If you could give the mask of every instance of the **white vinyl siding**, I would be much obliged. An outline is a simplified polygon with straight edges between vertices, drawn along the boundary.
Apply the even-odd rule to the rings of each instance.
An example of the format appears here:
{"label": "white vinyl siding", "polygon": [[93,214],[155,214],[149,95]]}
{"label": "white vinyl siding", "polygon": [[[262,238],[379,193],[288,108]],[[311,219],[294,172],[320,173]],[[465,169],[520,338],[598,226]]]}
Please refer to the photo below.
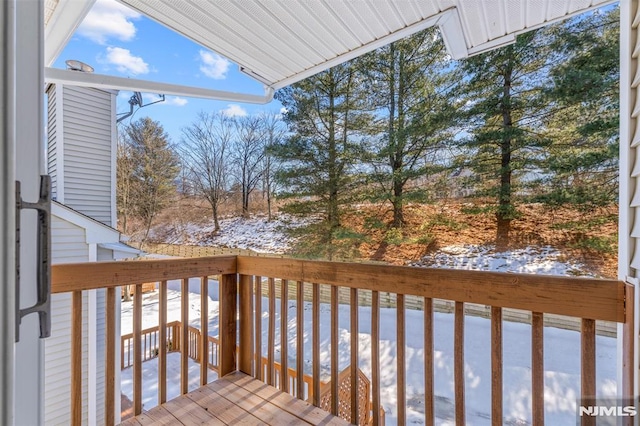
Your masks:
{"label": "white vinyl siding", "polygon": [[[44,417],[46,425],[65,425],[70,423],[70,400],[71,366],[70,362],[71,348],[71,293],[52,295],[52,336],[45,340],[45,386]],[[85,229],[53,215],[51,223],[52,243],[52,264],[84,262],[89,261],[89,246],[86,242]],[[96,329],[96,424],[102,424],[104,417],[104,384],[105,322],[105,290],[97,290]],[[82,355],[82,390],[83,406],[82,423],[87,424],[89,419],[88,406],[88,308],[88,293],[84,291],[82,321],[83,332]],[[108,260],[110,251],[106,250],[99,258]]]}
{"label": "white vinyl siding", "polygon": [[112,153],[112,107],[113,97],[111,93],[96,89],[68,86],[64,86],[64,174],[64,204],[105,224],[112,225],[112,167],[111,163]]}
{"label": "white vinyl siding", "polygon": [[47,169],[48,173],[51,177],[52,183],[52,195],[53,199],[58,199],[57,185],[58,181],[57,176],[58,167],[57,169],[57,127],[56,122],[57,118],[56,111],[56,85],[50,85],[47,91],[48,99],[48,113],[47,138],[48,142],[47,157]]}

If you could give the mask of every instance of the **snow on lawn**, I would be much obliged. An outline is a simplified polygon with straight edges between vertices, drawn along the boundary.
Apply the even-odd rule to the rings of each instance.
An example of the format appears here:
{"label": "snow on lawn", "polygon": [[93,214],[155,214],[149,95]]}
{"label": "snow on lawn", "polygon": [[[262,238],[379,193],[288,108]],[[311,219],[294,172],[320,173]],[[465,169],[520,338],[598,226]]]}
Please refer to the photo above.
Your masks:
{"label": "snow on lawn", "polygon": [[214,226],[212,222],[204,225],[191,223],[183,225],[172,224],[154,228],[152,236],[161,236],[164,242],[175,244],[195,245],[249,249],[259,252],[280,254],[289,250],[295,241],[287,235],[286,230],[301,227],[311,222],[307,219],[302,219],[284,214],[280,214],[269,221],[266,216],[255,216],[250,218],[234,217],[220,220],[220,230],[217,234],[213,234]]}
{"label": "snow on lawn", "polygon": [[[575,424],[576,400],[580,394],[580,333],[552,328],[545,328],[545,414],[547,423],[554,425]],[[531,327],[527,324],[504,322],[503,328],[504,344],[504,425],[531,425]],[[491,408],[490,320],[467,316],[465,320],[465,357],[467,425],[489,425]],[[453,352],[453,314],[435,313],[434,342],[435,393],[437,425],[454,425]],[[423,363],[424,356],[422,311],[406,310],[406,339],[407,409],[408,423],[423,423],[424,406]],[[396,359],[395,310],[382,308],[381,312],[380,363],[384,367],[381,372],[381,397],[388,425],[396,425]],[[612,397],[616,396],[616,339],[597,336],[597,397]],[[371,311],[369,307],[359,307],[359,366],[370,378],[371,346],[370,325]],[[322,380],[328,380],[330,368],[330,305],[320,304],[320,350]],[[342,371],[350,362],[350,336],[349,305],[339,305],[339,366]],[[157,391],[157,361],[144,362],[143,396],[146,409],[155,404]],[[276,361],[280,360],[279,303],[276,303],[276,336],[268,336],[267,299],[263,299],[263,354],[267,353],[267,345],[270,340],[276,341]],[[288,340],[289,366],[295,368],[296,327],[295,322],[296,308],[294,300],[288,303]],[[305,302],[305,335],[304,354],[306,374],[311,374],[312,349],[310,336],[312,313],[310,304]],[[157,294],[144,294],[143,320],[145,328],[157,325]],[[190,323],[199,324],[199,279],[192,279],[189,284],[194,293],[190,295]],[[217,282],[210,280],[210,334],[217,335]],[[169,320],[179,318],[179,281],[169,283]],[[179,361],[169,361],[168,380],[171,395],[177,394],[179,382]],[[122,333],[131,328],[130,303],[123,303]],[[123,390],[130,392],[130,373],[127,369],[123,373]],[[198,365],[193,362],[190,380],[197,380]],[[173,354],[171,358],[179,359],[179,354]]]}
{"label": "snow on lawn", "polygon": [[575,276],[593,276],[589,272],[585,272],[583,264],[567,261],[559,251],[549,246],[539,247],[529,247],[503,252],[495,252],[494,246],[457,245],[444,247],[432,254],[427,255],[418,261],[410,263],[411,266],[419,266],[435,268],[478,270],[552,275]]}
{"label": "snow on lawn", "polygon": [[[142,388],[143,396],[142,400],[143,410],[147,410],[158,405],[158,359],[156,358],[143,363],[143,367]],[[167,401],[180,396],[180,353],[175,352],[167,354]],[[188,385],[189,392],[196,390],[200,387],[200,364],[188,358],[188,374],[189,378]],[[125,368],[121,373],[121,392],[133,401],[133,367]],[[209,369],[208,378],[210,382],[217,378],[217,374],[213,371]]]}

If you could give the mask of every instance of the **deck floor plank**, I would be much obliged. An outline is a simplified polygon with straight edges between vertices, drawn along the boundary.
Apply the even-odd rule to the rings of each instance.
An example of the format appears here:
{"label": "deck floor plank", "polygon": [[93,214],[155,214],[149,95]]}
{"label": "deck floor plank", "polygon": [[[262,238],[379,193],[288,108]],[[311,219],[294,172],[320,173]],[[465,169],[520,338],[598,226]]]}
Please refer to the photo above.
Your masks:
{"label": "deck floor plank", "polygon": [[214,382],[207,386],[248,412],[257,417],[260,421],[270,425],[289,425],[300,424],[307,425],[308,423],[262,399],[248,391],[223,380]]}
{"label": "deck floor plank", "polygon": [[265,424],[257,418],[245,410],[244,410],[214,391],[207,387],[202,387],[186,395],[188,397],[207,410],[227,425],[250,425]]}
{"label": "deck floor plank", "polygon": [[326,412],[243,373],[235,372],[194,391],[151,409],[134,418],[128,420],[121,424],[134,426],[155,424],[213,425],[349,425],[346,421],[333,416]]}
{"label": "deck floor plank", "polygon": [[138,421],[140,425],[173,425],[180,424],[179,420],[175,417],[163,406],[159,406],[148,412],[144,412],[138,416],[137,415],[134,419]]}
{"label": "deck floor plank", "polygon": [[231,373],[224,379],[254,394],[264,400],[312,425],[344,425],[345,423],[342,419],[338,418],[323,410],[299,399],[291,400],[290,395],[281,392],[274,388],[241,373]]}
{"label": "deck floor plank", "polygon": [[167,401],[163,406],[177,419],[184,425],[188,426],[205,424],[210,425],[222,426],[226,424],[217,418],[206,409],[187,397]]}

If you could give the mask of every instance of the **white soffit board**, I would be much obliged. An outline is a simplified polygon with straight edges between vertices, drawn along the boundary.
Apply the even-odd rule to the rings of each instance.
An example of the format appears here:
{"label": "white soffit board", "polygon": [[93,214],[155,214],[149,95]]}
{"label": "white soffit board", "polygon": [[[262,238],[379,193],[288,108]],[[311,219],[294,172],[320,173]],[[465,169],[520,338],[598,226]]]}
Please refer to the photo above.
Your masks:
{"label": "white soffit board", "polygon": [[[452,58],[459,59],[514,42],[516,35],[615,1],[611,0],[118,0],[132,8],[238,64],[244,72],[273,89],[280,88],[430,26],[438,25]],[[47,52],[59,52],[78,24],[77,16],[86,12],[86,6],[93,0],[44,0],[50,19],[47,24]],[[57,14],[58,8],[74,6],[74,14]],[[56,16],[74,16],[68,22],[61,22],[52,18]],[[51,24],[56,24],[56,31],[51,31]],[[65,23],[73,28],[62,28]]]}
{"label": "white soffit board", "polygon": [[451,54],[455,59],[482,52],[513,41],[515,35],[614,1],[612,0],[361,0],[166,0],[119,0],[138,11],[237,63],[245,72],[274,89],[279,88],[429,26],[439,25]]}

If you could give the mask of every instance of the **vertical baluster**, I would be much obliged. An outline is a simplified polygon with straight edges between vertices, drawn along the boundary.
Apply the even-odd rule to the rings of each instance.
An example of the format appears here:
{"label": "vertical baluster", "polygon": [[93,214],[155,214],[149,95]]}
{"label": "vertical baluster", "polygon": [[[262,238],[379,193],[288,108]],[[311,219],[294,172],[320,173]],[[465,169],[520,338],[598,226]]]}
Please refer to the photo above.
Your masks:
{"label": "vertical baluster", "polygon": [[503,411],[503,360],[502,327],[502,308],[498,307],[491,307],[491,323],[492,329],[491,333],[492,347],[492,425],[497,426],[502,425]]}
{"label": "vertical baluster", "polygon": [[200,385],[205,386],[208,382],[208,324],[209,320],[208,313],[208,301],[209,297],[208,292],[208,285],[209,281],[207,275],[201,278],[200,298],[201,304],[200,308],[201,310],[201,323],[200,338],[201,336],[200,347],[201,351],[200,356]]}
{"label": "vertical baluster", "polygon": [[[159,404],[165,403],[167,398],[166,388],[167,386],[167,281],[165,279],[159,283],[159,334],[158,357],[158,398]],[[175,339],[173,336],[169,338]]]}
{"label": "vertical baluster", "polygon": [[380,378],[379,373],[380,369],[379,352],[380,311],[379,296],[379,291],[372,291],[371,337],[371,356],[372,362],[371,366],[372,372],[372,393],[373,411],[372,415],[373,421],[373,426],[381,426],[380,411]]}
{"label": "vertical baluster", "polygon": [[465,426],[465,386],[464,363],[464,302],[455,302],[454,335],[454,371],[455,393],[455,417],[456,425],[461,426]]}
{"label": "vertical baluster", "polygon": [[532,312],[532,317],[532,420],[534,425],[544,425],[544,355],[543,332],[543,313]]}
{"label": "vertical baluster", "polygon": [[263,380],[262,348],[262,276],[256,276],[255,279],[255,352],[256,356],[255,365],[255,377],[259,380]]}
{"label": "vertical baluster", "polygon": [[281,279],[281,312],[280,316],[281,356],[280,390],[287,393],[289,392],[288,363],[288,281],[285,279]]}
{"label": "vertical baluster", "polygon": [[82,326],[82,291],[73,291],[72,296],[71,327],[72,331],[71,340],[71,425],[76,426],[81,425],[82,419]]}
{"label": "vertical baluster", "polygon": [[338,356],[338,328],[339,324],[338,317],[338,305],[339,287],[331,284],[331,328],[330,332],[331,338],[330,348],[331,380],[331,413],[334,415],[338,415],[339,400],[339,388],[338,377],[339,373]]}
{"label": "vertical baluster", "polygon": [[434,402],[434,368],[433,345],[433,299],[425,297],[424,300],[424,355],[425,409],[425,426],[433,426],[435,421]]}
{"label": "vertical baluster", "polygon": [[405,296],[402,294],[397,294],[397,302],[396,306],[397,320],[397,383],[398,425],[406,425],[406,378],[405,355],[405,349],[406,345],[405,336]]}
{"label": "vertical baluster", "polygon": [[319,284],[313,282],[312,309],[312,320],[313,336],[312,347],[314,348],[312,356],[313,370],[312,377],[313,375],[313,384],[312,389],[313,405],[318,406],[320,405],[320,358],[319,354],[320,342],[320,289]]}
{"label": "vertical baluster", "polygon": [[351,310],[350,315],[350,324],[351,336],[350,340],[351,346],[350,350],[351,360],[351,423],[358,425],[359,423],[359,412],[358,395],[359,391],[358,374],[359,358],[358,354],[359,346],[358,299],[358,288],[350,288],[350,306]]}
{"label": "vertical baluster", "polygon": [[190,348],[189,329],[189,291],[188,293],[189,282],[188,278],[182,280],[181,287],[181,365],[181,376],[180,393],[185,395],[188,391],[188,361]]}
{"label": "vertical baluster", "polygon": [[111,287],[106,290],[106,332],[105,375],[105,424],[108,426],[114,425],[115,421],[115,371],[116,355],[115,351],[116,335],[116,295],[115,288]]}
{"label": "vertical baluster", "polygon": [[133,341],[134,363],[133,367],[134,385],[134,393],[133,397],[134,415],[136,416],[142,413],[142,347],[141,343],[142,315],[142,284],[136,284],[134,292],[133,325]]}
{"label": "vertical baluster", "polygon": [[296,290],[297,291],[296,298],[296,336],[297,340],[296,347],[297,351],[296,356],[296,395],[298,399],[305,399],[304,390],[304,312],[304,283],[298,280]]}
{"label": "vertical baluster", "polygon": [[146,333],[142,335],[142,349],[143,347],[142,354],[143,354],[142,359],[144,361],[148,359],[148,347],[147,342],[149,335]]}
{"label": "vertical baluster", "polygon": [[252,277],[248,275],[240,275],[240,282],[239,306],[240,312],[240,335],[239,370],[249,375],[253,375],[254,343],[253,324],[254,320],[253,305],[253,288]]}
{"label": "vertical baluster", "polygon": [[269,322],[268,337],[268,355],[267,378],[267,384],[271,385],[275,385],[275,370],[274,365],[275,343],[275,282],[274,278],[268,278],[269,292],[269,309],[268,318]]}
{"label": "vertical baluster", "polygon": [[[596,394],[596,364],[595,360],[596,352],[596,333],[595,320],[589,319],[582,319],[581,330],[581,398],[595,398]],[[596,426],[596,418],[589,416],[582,416],[581,420],[582,426]]]}

